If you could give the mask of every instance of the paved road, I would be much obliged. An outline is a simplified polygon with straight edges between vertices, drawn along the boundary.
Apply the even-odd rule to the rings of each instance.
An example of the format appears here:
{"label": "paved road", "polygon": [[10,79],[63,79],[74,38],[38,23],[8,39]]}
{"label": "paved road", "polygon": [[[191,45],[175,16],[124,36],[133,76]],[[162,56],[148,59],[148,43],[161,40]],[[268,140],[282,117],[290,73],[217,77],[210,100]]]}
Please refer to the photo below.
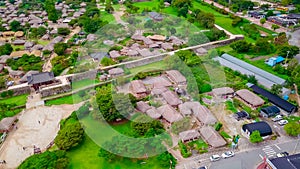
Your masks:
{"label": "paved road", "polygon": [[294,150],[296,150],[295,153],[300,153],[300,144],[297,145],[298,140],[294,140],[287,142],[278,144],[270,145],[260,145],[253,149],[248,151],[238,152],[237,151],[234,157],[226,159],[221,159],[220,161],[214,162],[210,162],[209,157],[201,159],[198,157],[193,158],[189,161],[177,166],[177,169],[187,169],[198,168],[202,166],[206,166],[210,169],[255,169],[257,165],[261,163],[264,156],[269,157],[267,158],[272,158],[276,157],[276,154],[285,151],[291,154],[294,154]]}

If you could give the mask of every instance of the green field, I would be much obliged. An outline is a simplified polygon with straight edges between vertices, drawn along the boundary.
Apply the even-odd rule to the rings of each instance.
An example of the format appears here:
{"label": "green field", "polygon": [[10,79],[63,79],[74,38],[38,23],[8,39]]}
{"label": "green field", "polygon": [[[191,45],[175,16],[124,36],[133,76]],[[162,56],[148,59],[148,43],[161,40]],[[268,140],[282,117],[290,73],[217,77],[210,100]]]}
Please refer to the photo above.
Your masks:
{"label": "green field", "polygon": [[21,95],[8,98],[4,99],[2,99],[1,98],[0,103],[11,104],[16,104],[16,106],[18,106],[25,105],[26,103],[28,94],[23,94],[25,95]]}
{"label": "green field", "polygon": [[131,70],[129,71],[133,74],[136,74],[140,72],[146,71],[157,70],[165,70],[167,66],[165,62],[163,61],[159,61],[157,62],[156,62],[145,65],[129,69]]}
{"label": "green field", "polygon": [[[114,134],[109,131],[111,128],[99,122],[94,120],[89,116],[81,120],[81,123],[85,126],[87,134],[82,144],[78,147],[71,150],[67,152],[68,156],[70,159],[70,164],[69,169],[81,169],[85,168],[92,169],[147,169],[163,169],[159,164],[159,163],[155,157],[150,158],[143,160],[132,159],[124,158],[120,158],[120,160],[111,163],[102,158],[98,157],[98,153],[100,146],[93,141],[94,139],[98,143],[106,140],[110,139]],[[130,123],[123,123],[123,124],[111,126],[114,130],[121,133],[125,133],[132,129],[130,127]],[[89,137],[92,136],[93,140]],[[169,167],[165,168],[166,169]]]}
{"label": "green field", "polygon": [[74,90],[89,86],[100,82],[98,79],[86,79],[78,81],[72,83],[72,89]]}
{"label": "green field", "polygon": [[81,102],[87,100],[86,98],[80,97],[78,93],[68,96],[65,96],[57,99],[46,101],[45,105],[49,106],[54,105],[69,104],[76,104]]}

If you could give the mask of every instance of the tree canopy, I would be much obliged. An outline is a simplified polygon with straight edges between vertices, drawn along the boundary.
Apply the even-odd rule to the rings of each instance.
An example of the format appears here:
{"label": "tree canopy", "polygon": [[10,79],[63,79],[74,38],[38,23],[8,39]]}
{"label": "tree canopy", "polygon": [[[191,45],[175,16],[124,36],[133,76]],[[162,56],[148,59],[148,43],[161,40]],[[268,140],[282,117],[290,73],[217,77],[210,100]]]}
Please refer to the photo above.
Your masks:
{"label": "tree canopy", "polygon": [[55,1],[53,0],[45,0],[45,2],[44,7],[48,15],[48,19],[51,21],[55,22],[57,21],[59,17],[55,8]]}
{"label": "tree canopy", "polygon": [[291,122],[287,124],[284,126],[284,129],[288,135],[292,136],[296,136],[300,134],[300,124],[297,122]]}
{"label": "tree canopy", "polygon": [[253,143],[258,143],[263,141],[263,139],[260,134],[261,133],[257,130],[256,130],[252,132],[250,136],[250,142]]}

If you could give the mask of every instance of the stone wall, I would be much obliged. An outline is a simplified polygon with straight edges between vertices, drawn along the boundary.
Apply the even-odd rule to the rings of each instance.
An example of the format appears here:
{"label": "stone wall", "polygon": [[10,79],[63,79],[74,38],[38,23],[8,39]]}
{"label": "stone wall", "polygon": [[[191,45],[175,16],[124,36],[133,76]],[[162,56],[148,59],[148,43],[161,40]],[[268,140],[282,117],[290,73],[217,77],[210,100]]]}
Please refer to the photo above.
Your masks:
{"label": "stone wall", "polygon": [[93,70],[89,71],[81,73],[73,74],[67,77],[70,82],[81,81],[79,80],[88,79],[95,79],[97,75],[97,70]]}
{"label": "stone wall", "polygon": [[26,86],[19,87],[17,88],[7,89],[0,92],[0,93],[5,92],[11,91],[13,92],[13,96],[16,96],[25,94],[29,94],[31,91],[30,87],[28,85]]}
{"label": "stone wall", "polygon": [[40,93],[42,97],[46,97],[59,94],[65,93],[71,91],[71,85],[69,84],[65,84],[67,85],[63,85],[51,88],[42,89],[41,88]]}

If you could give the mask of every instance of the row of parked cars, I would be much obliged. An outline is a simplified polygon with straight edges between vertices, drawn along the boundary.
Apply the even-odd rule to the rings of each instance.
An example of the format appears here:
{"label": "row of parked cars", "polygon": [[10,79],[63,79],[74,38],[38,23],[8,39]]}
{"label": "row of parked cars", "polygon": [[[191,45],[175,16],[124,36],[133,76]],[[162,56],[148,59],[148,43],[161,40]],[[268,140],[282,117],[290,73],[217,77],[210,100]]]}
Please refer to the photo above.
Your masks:
{"label": "row of parked cars", "polygon": [[229,158],[234,156],[234,152],[232,151],[226,151],[228,152],[224,152],[221,156],[216,154],[217,155],[213,155],[210,157],[210,161],[212,161],[212,162],[220,160],[222,157],[224,159]]}
{"label": "row of parked cars", "polygon": [[287,124],[289,122],[286,120],[284,120],[282,115],[278,115],[273,118],[272,119],[273,122],[277,122],[279,124],[277,125],[283,126]]}

